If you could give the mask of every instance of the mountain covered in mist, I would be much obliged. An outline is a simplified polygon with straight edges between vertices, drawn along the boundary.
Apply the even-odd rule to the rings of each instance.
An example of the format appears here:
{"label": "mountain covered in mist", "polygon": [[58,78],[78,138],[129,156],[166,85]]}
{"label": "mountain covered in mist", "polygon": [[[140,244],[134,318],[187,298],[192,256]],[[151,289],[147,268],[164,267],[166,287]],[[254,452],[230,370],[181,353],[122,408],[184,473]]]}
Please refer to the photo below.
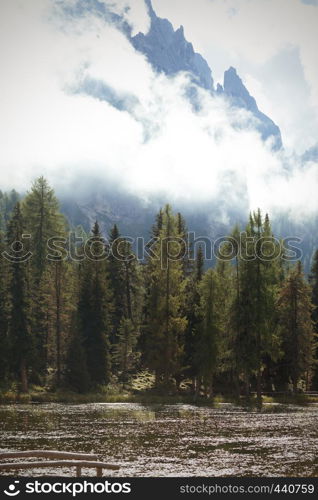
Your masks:
{"label": "mountain covered in mist", "polygon": [[211,69],[205,59],[199,54],[195,52],[191,43],[186,40],[182,25],[175,31],[169,20],[160,18],[155,13],[150,0],[146,0],[151,21],[150,28],[147,34],[139,33],[130,39],[135,49],[145,54],[149,62],[156,71],[164,73],[170,77],[181,71],[189,72],[195,84],[215,94],[224,96],[232,106],[245,109],[250,112],[255,120],[254,125],[261,135],[263,140],[272,139],[274,149],[282,148],[282,141],[279,127],[268,117],[260,111],[254,98],[249,93],[235,69],[231,67],[225,72],[223,86],[218,84],[215,90]]}
{"label": "mountain covered in mist", "polygon": [[[194,50],[193,46],[185,37],[182,25],[175,31],[169,20],[157,17],[150,0],[146,0],[150,19],[150,30],[146,33],[139,33],[133,36],[126,23],[122,23],[121,28],[135,49],[145,55],[155,72],[164,74],[170,78],[181,72],[186,72],[190,77],[190,85],[188,96],[195,109],[198,104],[196,97],[196,87],[202,88],[214,98],[224,99],[230,107],[248,112],[249,119],[247,126],[257,131],[264,141],[270,140],[272,149],[277,151],[283,147],[280,129],[270,118],[260,111],[255,99],[245,86],[236,69],[232,67],[225,71],[223,85],[215,84],[210,66],[204,58]],[[136,195],[129,194],[118,185],[108,185],[98,181],[91,180],[86,182],[85,191],[75,189],[71,192],[58,193],[62,203],[62,208],[73,226],[81,224],[88,230],[97,218],[100,223],[104,233],[108,233],[113,224],[117,223],[122,234],[133,237],[140,236],[149,237],[148,229],[160,207],[168,201],[164,195],[153,196],[144,200]],[[180,210],[185,215],[190,229],[195,231],[197,236],[210,236],[214,238],[226,234],[231,226],[238,222],[244,225],[249,206],[247,192],[239,190],[239,201],[231,206],[224,186],[224,193],[217,200],[191,205],[184,202],[173,203],[176,210]],[[106,101],[120,111],[132,112],[135,103],[133,95],[122,95],[114,88],[109,87],[104,82],[86,78],[75,91],[90,95],[95,98]],[[304,241],[304,259],[308,266],[313,250],[318,243],[315,233],[318,221],[311,221],[307,229],[300,223],[293,225],[285,213],[275,219],[275,230],[279,236],[301,235]],[[304,161],[317,159],[317,147],[307,152]],[[120,27],[120,20],[116,18],[116,24]],[[235,177],[231,182],[236,183]]]}
{"label": "mountain covered in mist", "polygon": [[278,149],[282,147],[282,141],[279,127],[267,116],[259,110],[255,98],[250,95],[247,89],[244,85],[235,68],[231,67],[224,73],[224,80],[223,87],[220,85],[217,86],[217,93],[225,96],[230,102],[232,106],[245,109],[251,112],[256,119],[255,127],[260,133],[263,140],[272,139],[274,149]]}

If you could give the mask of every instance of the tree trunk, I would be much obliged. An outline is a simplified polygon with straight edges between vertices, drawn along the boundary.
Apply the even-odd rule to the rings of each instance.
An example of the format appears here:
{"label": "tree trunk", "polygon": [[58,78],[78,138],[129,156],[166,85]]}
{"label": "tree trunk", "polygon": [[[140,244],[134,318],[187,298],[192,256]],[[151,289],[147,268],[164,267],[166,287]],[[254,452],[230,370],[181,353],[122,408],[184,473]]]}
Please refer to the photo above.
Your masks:
{"label": "tree trunk", "polygon": [[196,390],[197,380],[195,376],[193,377],[192,378],[192,393],[195,394],[196,394]]}
{"label": "tree trunk", "polygon": [[306,374],[306,381],[305,390],[308,391],[309,389],[309,372],[307,369]]}
{"label": "tree trunk", "polygon": [[131,288],[129,270],[129,262],[125,261],[126,281],[126,295],[127,309],[128,317],[131,321],[133,318],[132,310],[131,297]]}
{"label": "tree trunk", "polygon": [[209,392],[208,385],[209,385],[206,379],[204,381],[204,395],[207,400],[209,396]]}
{"label": "tree trunk", "polygon": [[245,379],[245,394],[247,399],[250,399],[250,383],[249,376],[250,375],[246,374]]}
{"label": "tree trunk", "polygon": [[21,385],[21,389],[23,393],[27,393],[28,391],[28,381],[27,374],[26,363],[24,359],[22,361],[21,359],[20,367]]}
{"label": "tree trunk", "polygon": [[201,377],[197,376],[199,377],[196,377],[195,392],[195,396],[196,398],[200,397],[201,383]]}
{"label": "tree trunk", "polygon": [[56,263],[55,272],[55,282],[56,304],[56,354],[57,376],[57,385],[60,385],[61,379],[61,261]]}
{"label": "tree trunk", "polygon": [[210,380],[209,387],[209,397],[212,398],[213,398],[214,393],[213,390],[213,377],[212,375]]}
{"label": "tree trunk", "polygon": [[238,400],[240,399],[240,392],[239,377],[237,372],[236,369],[233,373],[233,377],[234,393],[235,399]]}
{"label": "tree trunk", "polygon": [[262,400],[261,383],[261,373],[260,366],[258,366],[257,375],[257,407],[260,408],[262,407]]}

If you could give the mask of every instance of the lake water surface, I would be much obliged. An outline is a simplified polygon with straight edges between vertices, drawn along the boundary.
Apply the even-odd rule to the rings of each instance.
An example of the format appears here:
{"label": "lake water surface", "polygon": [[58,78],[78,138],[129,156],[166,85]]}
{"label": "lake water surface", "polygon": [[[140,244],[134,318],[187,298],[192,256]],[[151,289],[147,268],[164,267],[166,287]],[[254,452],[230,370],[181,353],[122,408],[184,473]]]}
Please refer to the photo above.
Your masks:
{"label": "lake water surface", "polygon": [[[305,407],[278,405],[265,405],[262,412],[251,411],[228,404],[221,404],[214,408],[181,404],[175,405],[146,405],[125,403],[109,404],[98,403],[78,405],[56,404],[12,405],[0,406],[0,451],[43,449],[97,453],[102,460],[121,465],[120,472],[110,472],[112,476],[303,476],[316,476],[318,472],[318,405],[313,404]],[[59,469],[55,470],[44,469],[31,472],[41,475],[74,475],[74,470]],[[95,470],[83,470],[83,475],[94,475]],[[21,471],[21,475],[27,475],[32,473]]]}

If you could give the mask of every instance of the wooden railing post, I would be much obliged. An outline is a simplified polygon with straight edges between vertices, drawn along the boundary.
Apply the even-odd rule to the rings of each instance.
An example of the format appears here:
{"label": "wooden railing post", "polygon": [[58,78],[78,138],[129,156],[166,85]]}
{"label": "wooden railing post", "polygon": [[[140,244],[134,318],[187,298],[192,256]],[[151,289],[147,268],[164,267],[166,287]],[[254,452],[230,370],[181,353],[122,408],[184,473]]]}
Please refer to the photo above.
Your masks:
{"label": "wooden railing post", "polygon": [[97,461],[97,456],[93,454],[88,454],[67,452],[53,451],[49,450],[45,451],[41,450],[31,450],[33,451],[7,452],[0,453],[0,460],[2,459],[17,458],[18,459],[26,457],[57,458],[60,460],[50,460],[23,462],[0,463],[0,471],[5,470],[14,470],[38,468],[61,467],[76,467],[76,476],[81,477],[83,467],[84,468],[95,468],[96,470],[97,477],[103,477],[103,469],[115,470],[119,470],[120,466]]}

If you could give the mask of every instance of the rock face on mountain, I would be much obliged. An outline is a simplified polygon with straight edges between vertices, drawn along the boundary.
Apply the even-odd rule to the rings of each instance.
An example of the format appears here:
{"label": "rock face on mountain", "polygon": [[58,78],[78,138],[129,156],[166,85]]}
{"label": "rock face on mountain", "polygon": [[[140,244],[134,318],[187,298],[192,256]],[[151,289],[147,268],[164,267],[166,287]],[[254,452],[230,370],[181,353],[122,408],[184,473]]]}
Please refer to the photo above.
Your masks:
{"label": "rock face on mountain", "polygon": [[230,101],[233,106],[246,109],[252,113],[256,119],[256,128],[260,133],[264,141],[271,137],[273,140],[273,145],[274,149],[278,149],[282,147],[282,142],[280,130],[279,128],[272,120],[259,110],[255,99],[251,96],[238,75],[235,68],[231,67],[224,73],[224,82],[223,87],[219,84],[217,88],[217,93],[225,95]]}
{"label": "rock face on mountain", "polygon": [[146,0],[151,21],[150,31],[147,34],[139,33],[130,39],[135,49],[145,54],[148,60],[155,69],[159,72],[163,72],[168,75],[173,75],[181,71],[186,71],[191,73],[195,82],[202,87],[208,90],[213,90],[213,81],[211,71],[207,62],[202,56],[194,51],[192,44],[185,39],[183,28],[181,25],[175,32],[172,25],[167,19],[162,19],[157,16],[152,7],[150,0]]}
{"label": "rock face on mountain", "polygon": [[[139,33],[130,39],[135,49],[143,53],[156,71],[163,72],[167,75],[174,75],[181,71],[187,71],[192,75],[193,81],[203,88],[215,93],[211,69],[205,59],[199,54],[195,52],[192,45],[185,38],[182,25],[175,32],[171,23],[166,19],[159,18],[154,11],[150,0],[145,0],[147,5],[151,23],[148,34]],[[282,147],[282,141],[279,127],[268,117],[258,109],[255,99],[251,96],[234,68],[230,67],[225,73],[223,87],[219,84],[217,85],[216,94],[226,96],[234,107],[243,108],[251,112],[255,118],[255,127],[260,133],[263,140],[272,138],[274,150]]]}

